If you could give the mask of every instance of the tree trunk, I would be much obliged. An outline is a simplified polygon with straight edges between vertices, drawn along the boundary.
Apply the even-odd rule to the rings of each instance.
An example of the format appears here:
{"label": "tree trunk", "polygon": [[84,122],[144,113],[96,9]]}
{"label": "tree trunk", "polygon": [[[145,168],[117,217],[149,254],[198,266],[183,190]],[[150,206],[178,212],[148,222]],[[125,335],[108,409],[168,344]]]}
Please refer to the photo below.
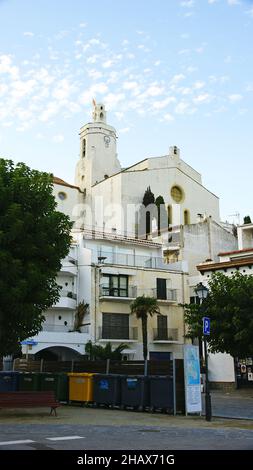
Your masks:
{"label": "tree trunk", "polygon": [[148,354],[147,347],[147,317],[145,314],[142,318],[142,327],[143,345],[143,357],[145,361],[147,358],[147,352]]}

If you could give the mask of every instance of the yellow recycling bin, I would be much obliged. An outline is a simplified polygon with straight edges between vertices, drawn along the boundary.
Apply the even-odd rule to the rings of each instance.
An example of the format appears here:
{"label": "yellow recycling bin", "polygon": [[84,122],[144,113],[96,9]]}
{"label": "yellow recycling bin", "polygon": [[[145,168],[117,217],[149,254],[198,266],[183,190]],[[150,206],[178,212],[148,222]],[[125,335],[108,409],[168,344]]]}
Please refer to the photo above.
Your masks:
{"label": "yellow recycling bin", "polygon": [[93,377],[94,373],[68,373],[69,379],[69,401],[89,402],[93,402]]}

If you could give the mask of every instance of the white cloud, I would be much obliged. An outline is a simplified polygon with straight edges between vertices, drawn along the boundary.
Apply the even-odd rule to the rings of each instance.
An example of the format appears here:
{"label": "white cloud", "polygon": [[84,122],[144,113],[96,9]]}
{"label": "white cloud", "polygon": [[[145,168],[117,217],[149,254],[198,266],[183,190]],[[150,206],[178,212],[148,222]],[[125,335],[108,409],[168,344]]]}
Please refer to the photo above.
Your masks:
{"label": "white cloud", "polygon": [[238,0],[227,0],[227,4],[231,6],[235,5],[239,5],[242,3]]}
{"label": "white cloud", "polygon": [[137,82],[135,81],[126,81],[128,82],[124,82],[122,86],[123,86],[123,89],[128,90],[134,90],[138,88],[139,86]]}
{"label": "white cloud", "polygon": [[106,95],[104,99],[104,102],[108,110],[110,110],[116,107],[117,107],[118,104],[125,99],[125,94],[123,93],[110,93]]}
{"label": "white cloud", "polygon": [[211,98],[210,94],[206,93],[203,93],[195,97],[193,101],[198,104],[210,102]]}
{"label": "white cloud", "polygon": [[109,68],[113,66],[114,65],[114,61],[112,59],[108,59],[108,60],[102,63],[102,67],[105,68]]}
{"label": "white cloud", "polygon": [[192,8],[194,6],[195,2],[194,0],[183,0],[185,1],[181,1],[180,5],[183,7],[190,8]]}
{"label": "white cloud", "polygon": [[217,3],[219,0],[208,0],[208,3],[211,4]]}
{"label": "white cloud", "polygon": [[102,77],[103,76],[102,72],[98,71],[99,70],[91,69],[93,70],[88,70],[88,75],[94,80],[96,80]]}
{"label": "white cloud", "polygon": [[170,81],[170,83],[175,84],[184,79],[185,79],[185,75],[180,73],[181,74],[177,74],[173,76],[173,77]]}
{"label": "white cloud", "polygon": [[205,86],[205,82],[201,81],[197,81],[193,84],[193,88],[196,89],[200,89],[204,87]]}
{"label": "white cloud", "polygon": [[33,37],[34,35],[34,33],[29,31],[23,33],[24,36]]}
{"label": "white cloud", "polygon": [[174,118],[170,113],[166,113],[163,117],[165,121],[169,121],[167,122],[172,121],[174,120]]}
{"label": "white cloud", "polygon": [[175,112],[178,114],[184,114],[188,111],[190,104],[186,102],[183,101],[179,103],[175,108]]}
{"label": "white cloud", "polygon": [[0,58],[0,74],[2,74],[6,73],[10,75],[12,79],[17,79],[19,76],[19,68],[16,66],[12,65],[12,56],[10,55],[1,55]]}
{"label": "white cloud", "polygon": [[13,98],[18,100],[22,98],[27,95],[32,94],[33,91],[37,82],[35,82],[37,81],[32,79],[30,80],[24,81],[20,80],[16,80],[11,83],[11,91],[10,93]]}
{"label": "white cloud", "polygon": [[2,96],[7,93],[8,89],[8,86],[4,83],[1,84],[0,82],[0,96]]}
{"label": "white cloud", "polygon": [[52,101],[46,105],[46,107],[42,112],[39,117],[39,120],[43,122],[45,122],[49,121],[50,118],[56,115],[59,111],[60,107],[59,102]]}
{"label": "white cloud", "polygon": [[152,105],[153,108],[158,110],[161,109],[165,108],[167,106],[171,103],[172,103],[176,102],[176,98],[171,96],[169,97],[168,97],[163,100],[155,101]]}
{"label": "white cloud", "polygon": [[67,79],[61,79],[57,84],[57,85],[52,92],[53,99],[54,98],[58,100],[65,100],[69,97],[73,90],[73,88],[72,86]]}
{"label": "white cloud", "polygon": [[145,95],[150,96],[156,96],[161,95],[164,91],[164,87],[161,87],[156,85],[152,85],[150,86],[149,86],[145,92]]}
{"label": "white cloud", "polygon": [[90,63],[92,64],[97,62],[97,61],[100,56],[98,54],[94,54],[94,55],[88,57],[86,62],[89,64]]}
{"label": "white cloud", "polygon": [[231,103],[233,104],[238,102],[242,100],[243,96],[240,94],[232,94],[228,96],[228,98],[230,102]]}

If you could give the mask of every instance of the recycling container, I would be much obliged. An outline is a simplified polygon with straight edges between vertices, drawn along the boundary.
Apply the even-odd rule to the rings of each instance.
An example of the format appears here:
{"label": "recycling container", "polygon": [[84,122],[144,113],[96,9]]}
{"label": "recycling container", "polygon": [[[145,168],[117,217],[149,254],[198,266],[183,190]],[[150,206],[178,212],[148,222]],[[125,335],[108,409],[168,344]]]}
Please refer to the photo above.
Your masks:
{"label": "recycling container", "polygon": [[1,371],[0,374],[0,392],[16,391],[18,390],[19,382],[19,377],[20,373],[16,371]]}
{"label": "recycling container", "polygon": [[85,403],[93,402],[93,376],[96,374],[90,373],[68,373],[69,379],[69,400],[72,401],[84,402]]}
{"label": "recycling container", "polygon": [[68,402],[69,399],[68,394],[69,390],[68,383],[68,375],[65,373],[51,373],[47,372],[49,373],[41,373],[40,376],[40,390],[43,391],[51,391],[51,390],[55,392],[55,398],[59,401],[64,402]]}
{"label": "recycling container", "polygon": [[149,376],[150,394],[150,410],[152,411],[156,409],[160,409],[161,411],[165,411],[169,413],[173,413],[174,409],[173,381],[173,377],[169,376]]}
{"label": "recycling container", "polygon": [[29,373],[30,372],[23,372],[25,373],[20,373],[19,380],[19,390],[22,391],[40,391],[40,373],[33,372]]}
{"label": "recycling container", "polygon": [[93,385],[94,389],[93,398],[94,402],[98,405],[102,404],[104,405],[108,405],[112,407],[120,405],[121,401],[121,381],[122,375],[116,374],[98,374],[93,376]]}
{"label": "recycling container", "polygon": [[149,384],[148,377],[144,376],[123,376],[121,379],[121,408],[132,407],[132,408],[142,410],[149,406]]}

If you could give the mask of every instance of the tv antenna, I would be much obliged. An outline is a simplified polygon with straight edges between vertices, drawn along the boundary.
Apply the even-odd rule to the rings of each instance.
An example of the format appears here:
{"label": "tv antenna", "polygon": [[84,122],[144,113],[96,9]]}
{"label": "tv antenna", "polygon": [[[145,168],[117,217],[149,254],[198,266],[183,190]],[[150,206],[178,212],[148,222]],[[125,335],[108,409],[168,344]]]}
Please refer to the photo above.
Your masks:
{"label": "tv antenna", "polygon": [[236,214],[231,214],[227,217],[236,217],[237,219],[237,225],[240,225],[240,213],[238,212],[234,213]]}

